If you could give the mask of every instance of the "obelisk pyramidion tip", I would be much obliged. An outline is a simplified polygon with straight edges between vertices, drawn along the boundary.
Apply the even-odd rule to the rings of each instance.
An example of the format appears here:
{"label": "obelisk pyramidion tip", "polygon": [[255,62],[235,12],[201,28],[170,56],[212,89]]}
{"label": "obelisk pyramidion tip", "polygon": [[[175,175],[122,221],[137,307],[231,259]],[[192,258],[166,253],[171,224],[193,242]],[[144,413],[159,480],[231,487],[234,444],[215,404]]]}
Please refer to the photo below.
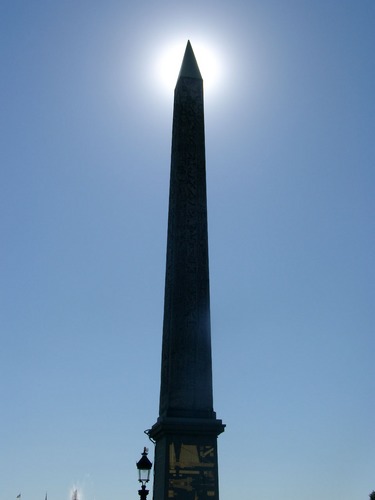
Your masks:
{"label": "obelisk pyramidion tip", "polygon": [[184,56],[179,74],[178,78],[183,77],[193,78],[198,79],[202,79],[202,78],[192,47],[189,40],[186,47]]}

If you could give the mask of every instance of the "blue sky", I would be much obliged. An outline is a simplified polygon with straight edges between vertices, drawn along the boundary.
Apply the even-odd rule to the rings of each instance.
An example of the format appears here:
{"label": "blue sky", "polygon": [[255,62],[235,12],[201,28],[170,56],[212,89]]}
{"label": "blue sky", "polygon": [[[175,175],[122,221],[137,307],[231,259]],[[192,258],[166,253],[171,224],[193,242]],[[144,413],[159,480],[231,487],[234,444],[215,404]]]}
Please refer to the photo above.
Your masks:
{"label": "blue sky", "polygon": [[221,70],[216,86],[206,92],[206,139],[215,410],[228,426],[219,439],[220,498],[334,500],[365,499],[375,487],[374,318],[374,227],[375,5],[373,1],[194,1],[182,5],[175,2],[24,1],[4,0],[0,6],[1,118],[0,122],[1,334],[0,367],[0,500],[14,499],[21,491],[23,500],[41,499],[68,500],[71,488],[78,487],[84,500],[136,498],[138,486],[135,465],[144,446],[150,444],[143,432],[157,421],[158,407],[172,108],[173,94],[161,86],[156,62],[164,47],[203,40],[216,54]]}

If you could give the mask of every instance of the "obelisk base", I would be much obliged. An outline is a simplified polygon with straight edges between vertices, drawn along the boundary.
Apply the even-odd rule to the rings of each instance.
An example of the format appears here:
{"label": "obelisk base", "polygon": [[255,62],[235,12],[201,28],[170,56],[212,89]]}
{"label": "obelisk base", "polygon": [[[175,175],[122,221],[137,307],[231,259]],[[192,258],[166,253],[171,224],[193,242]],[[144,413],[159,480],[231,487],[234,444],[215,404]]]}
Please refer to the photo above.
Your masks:
{"label": "obelisk base", "polygon": [[165,500],[169,499],[184,500],[219,500],[218,485],[217,436],[224,431],[225,426],[221,420],[213,419],[175,418],[160,418],[150,431],[149,436],[156,441],[154,474],[154,493],[153,500]]}

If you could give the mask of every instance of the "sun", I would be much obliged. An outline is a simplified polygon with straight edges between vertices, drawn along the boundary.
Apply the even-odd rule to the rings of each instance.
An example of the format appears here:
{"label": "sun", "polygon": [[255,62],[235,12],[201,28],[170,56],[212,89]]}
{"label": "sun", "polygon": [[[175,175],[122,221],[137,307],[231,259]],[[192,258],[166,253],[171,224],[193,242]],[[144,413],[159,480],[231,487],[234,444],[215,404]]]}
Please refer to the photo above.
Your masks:
{"label": "sun", "polygon": [[[172,92],[176,84],[177,79],[186,47],[187,40],[180,40],[172,43],[168,43],[160,50],[160,54],[156,61],[155,69],[158,79],[165,91]],[[207,42],[191,39],[191,43],[201,74],[203,79],[205,92],[211,93],[213,89],[217,87],[220,82],[221,74],[221,65],[217,54],[213,48]]]}

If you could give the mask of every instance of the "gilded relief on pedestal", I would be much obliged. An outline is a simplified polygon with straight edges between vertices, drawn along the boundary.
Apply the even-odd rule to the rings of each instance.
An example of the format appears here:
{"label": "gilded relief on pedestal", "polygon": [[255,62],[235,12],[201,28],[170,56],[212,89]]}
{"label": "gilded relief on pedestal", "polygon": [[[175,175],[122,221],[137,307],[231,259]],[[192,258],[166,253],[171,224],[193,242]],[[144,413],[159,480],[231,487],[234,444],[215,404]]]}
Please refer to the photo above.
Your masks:
{"label": "gilded relief on pedestal", "polygon": [[168,498],[173,498],[179,500],[200,500],[215,497],[215,488],[216,481],[215,474],[215,469],[216,459],[215,446],[210,444],[188,444],[176,442],[169,445],[169,481]]}

